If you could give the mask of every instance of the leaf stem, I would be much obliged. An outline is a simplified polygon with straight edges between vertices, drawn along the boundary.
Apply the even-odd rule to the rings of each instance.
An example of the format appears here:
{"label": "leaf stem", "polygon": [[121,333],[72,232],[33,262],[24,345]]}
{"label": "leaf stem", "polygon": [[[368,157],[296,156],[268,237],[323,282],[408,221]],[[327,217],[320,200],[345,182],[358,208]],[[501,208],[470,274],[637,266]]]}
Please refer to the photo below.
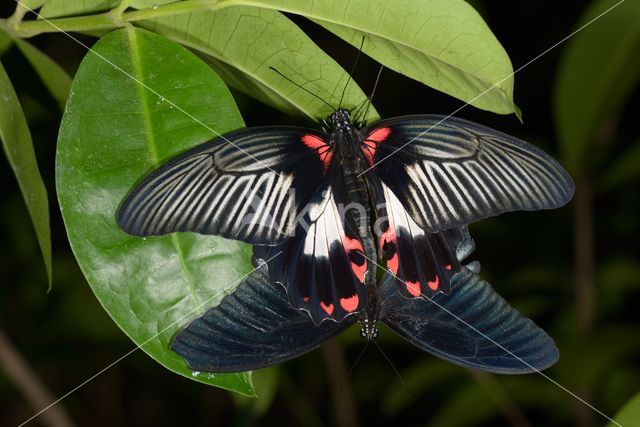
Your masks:
{"label": "leaf stem", "polygon": [[201,9],[213,9],[228,5],[220,0],[189,0],[125,12],[131,0],[123,0],[117,7],[107,12],[84,16],[21,21],[21,17],[29,10],[19,5],[21,12],[16,11],[12,17],[6,20],[0,20],[0,27],[21,38],[29,38],[43,33],[56,32],[82,32],[98,30],[108,30],[120,28],[131,22],[187,13]]}

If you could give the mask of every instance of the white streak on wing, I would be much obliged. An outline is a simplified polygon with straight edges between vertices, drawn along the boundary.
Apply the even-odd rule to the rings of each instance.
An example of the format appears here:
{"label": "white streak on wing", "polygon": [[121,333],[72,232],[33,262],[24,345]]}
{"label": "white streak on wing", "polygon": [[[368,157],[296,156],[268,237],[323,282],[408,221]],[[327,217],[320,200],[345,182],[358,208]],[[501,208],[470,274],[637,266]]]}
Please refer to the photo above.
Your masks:
{"label": "white streak on wing", "polygon": [[[462,197],[460,197],[461,206],[464,211],[471,214],[472,209],[477,212],[478,208],[477,202],[474,196],[469,191],[466,185],[460,181],[458,174],[466,175],[465,169],[459,163],[445,163],[444,167],[449,177],[454,183],[460,194],[464,196],[464,202]],[[476,190],[476,194],[484,199],[484,196],[473,180],[470,180],[471,184]]]}
{"label": "white streak on wing", "polygon": [[[266,180],[266,184],[265,191],[270,189],[275,174],[271,173],[265,173],[258,176],[256,182],[252,184],[251,192],[246,197],[242,206],[242,208],[236,215],[233,228],[238,229],[248,222],[245,217],[249,209],[253,207],[254,211],[252,221],[253,222],[260,211],[258,210],[264,203],[264,196],[259,202],[258,206],[252,206],[259,190],[262,188]],[[264,192],[268,197],[268,191]]]}
{"label": "white streak on wing", "polygon": [[[272,210],[272,219],[268,229],[274,230],[278,230],[279,234],[288,231],[287,224],[283,224],[283,222],[288,220],[288,216],[295,216],[295,213],[288,212],[282,210],[282,204],[285,198],[288,198],[288,193],[293,177],[288,175],[282,179],[283,183],[278,186],[277,200]],[[273,197],[276,198],[275,194]]]}
{"label": "white streak on wing", "polygon": [[[458,199],[457,193],[455,188],[447,178],[445,174],[441,172],[440,168],[441,166],[430,161],[426,168],[432,183],[438,194],[448,209],[445,209],[440,203],[439,205],[444,213],[450,214],[452,219],[460,221],[461,219],[457,208],[453,206],[449,196],[451,194],[455,194]],[[436,178],[436,174],[444,179],[449,188],[443,189]]]}
{"label": "white streak on wing", "polygon": [[309,227],[304,241],[303,254],[306,256],[312,257],[314,253],[315,249],[315,245],[316,227],[316,223],[312,223]]}
{"label": "white streak on wing", "polygon": [[[425,185],[420,175],[425,176],[421,173],[419,164],[407,165],[405,169],[409,178],[412,180],[413,184],[410,188],[419,190],[427,206],[417,206],[417,212],[423,212],[423,215],[426,220],[426,226],[430,227],[434,226],[432,219],[436,216],[434,208],[431,204],[430,195],[425,192]],[[413,197],[417,205],[419,202],[419,197]]]}
{"label": "white streak on wing", "polygon": [[229,188],[234,182],[233,176],[225,175],[220,175],[215,181],[211,190],[211,192],[216,196],[211,200],[210,200],[205,213],[204,211],[203,217],[209,224],[213,223],[214,217],[218,215],[220,211],[219,206],[220,202],[226,197]]}
{"label": "white streak on wing", "polygon": [[435,202],[437,209],[438,210],[434,209],[434,213],[436,218],[441,218],[445,222],[449,222],[450,220],[449,216],[446,210],[440,200],[439,193],[440,193],[439,186],[436,190],[437,182],[432,181],[431,176],[430,166],[428,163],[423,166],[428,170],[426,172],[430,174],[428,178],[422,169],[423,168],[418,168],[419,174],[424,184],[431,199]]}
{"label": "white streak on wing", "polygon": [[242,199],[241,194],[249,190],[246,181],[254,179],[254,176],[248,175],[250,176],[236,177],[228,192],[225,194],[212,219],[213,222],[220,224],[219,231],[224,232],[229,227],[229,223],[234,213],[238,209]]}
{"label": "white streak on wing", "polygon": [[316,221],[317,227],[317,232],[315,236],[314,236],[316,244],[315,251],[315,258],[321,258],[319,257],[329,258],[329,249],[327,246],[327,242],[326,237],[327,233],[327,229],[325,221],[325,216],[324,214]]}

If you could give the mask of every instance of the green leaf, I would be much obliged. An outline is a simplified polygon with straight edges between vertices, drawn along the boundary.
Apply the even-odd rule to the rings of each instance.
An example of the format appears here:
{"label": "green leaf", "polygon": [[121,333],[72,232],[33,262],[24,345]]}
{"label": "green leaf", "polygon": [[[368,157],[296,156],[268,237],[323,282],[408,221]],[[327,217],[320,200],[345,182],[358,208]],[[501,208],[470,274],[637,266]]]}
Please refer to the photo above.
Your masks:
{"label": "green leaf", "polygon": [[35,10],[41,7],[45,4],[51,0],[20,0],[20,4],[21,2],[25,7],[31,10]]}
{"label": "green leaf", "polygon": [[30,132],[18,99],[4,68],[0,62],[0,137],[6,155],[15,175],[34,226],[43,257],[50,290],[52,281],[51,239],[50,230],[49,207],[46,189],[39,171]]}
{"label": "green leaf", "polygon": [[611,190],[620,185],[631,181],[640,177],[640,139],[629,149],[616,160],[610,164],[605,171],[600,181],[601,183],[601,189],[605,191]]}
{"label": "green leaf", "polygon": [[105,11],[109,10],[119,4],[121,0],[85,0],[81,1],[75,0],[49,0],[42,8],[39,13],[39,18],[49,18],[47,19],[73,16]]}
{"label": "green leaf", "polygon": [[[576,171],[584,162],[596,132],[606,120],[617,114],[637,84],[640,74],[640,1],[625,1],[579,32],[571,38],[563,55],[554,87],[554,110],[557,133],[560,141],[565,165],[571,171]],[[579,20],[578,27],[584,25],[616,4],[620,0],[595,0],[587,9]]]}
{"label": "green leaf", "polygon": [[13,42],[11,38],[4,30],[0,29],[0,59],[8,49],[12,46]]}
{"label": "green leaf", "polygon": [[606,427],[617,427],[620,425],[627,427],[639,426],[640,414],[640,391],[633,398],[629,400],[619,412],[615,415],[614,420],[618,423],[609,422]]}
{"label": "green leaf", "polygon": [[20,39],[15,39],[16,44],[20,50],[34,68],[44,84],[57,102],[61,111],[63,111],[69,94],[71,83],[71,79],[66,72],[55,62],[45,54],[27,42]]}
{"label": "green leaf", "polygon": [[117,207],[134,184],[153,168],[184,150],[214,137],[214,132],[225,133],[243,126],[242,119],[228,90],[220,78],[205,64],[184,48],[157,35],[131,27],[111,33],[99,41],[85,57],[75,77],[59,135],[56,168],[58,196],[71,246],[83,272],[99,301],[122,330],[147,353],[167,368],[187,377],[248,395],[253,395],[249,374],[208,374],[191,372],[181,357],[169,350],[170,338],[183,326],[234,289],[251,269],[249,245],[216,237],[185,233],[143,239],[127,235],[118,228],[115,220]]}
{"label": "green leaf", "polygon": [[[54,18],[75,16],[106,11],[118,6],[122,0],[49,0],[42,9],[40,13],[41,17],[48,18]],[[129,7],[137,9],[143,9],[170,3],[179,2],[175,0],[133,0],[129,2]]]}
{"label": "green leaf", "polygon": [[463,0],[337,0],[309,1],[287,0],[223,0],[223,4],[240,4],[272,8],[291,13],[303,15],[326,28],[354,46],[359,47],[363,36],[365,36],[364,52],[389,68],[464,101],[476,107],[502,114],[508,114],[516,111],[513,101],[513,69],[507,54],[478,13]]}
{"label": "green leaf", "polygon": [[[293,84],[268,68],[273,67],[308,90],[322,97],[334,107],[338,105],[341,93],[348,79],[348,73],[309,39],[293,22],[277,11],[252,7],[232,7],[216,11],[202,11],[138,22],[142,26],[207,55],[211,64],[229,84],[255,98],[284,111],[297,111],[315,120],[327,117],[334,109]],[[343,105],[350,108],[362,103],[367,97],[352,80],[347,89]],[[379,116],[372,108],[369,113],[369,121],[376,120]]]}

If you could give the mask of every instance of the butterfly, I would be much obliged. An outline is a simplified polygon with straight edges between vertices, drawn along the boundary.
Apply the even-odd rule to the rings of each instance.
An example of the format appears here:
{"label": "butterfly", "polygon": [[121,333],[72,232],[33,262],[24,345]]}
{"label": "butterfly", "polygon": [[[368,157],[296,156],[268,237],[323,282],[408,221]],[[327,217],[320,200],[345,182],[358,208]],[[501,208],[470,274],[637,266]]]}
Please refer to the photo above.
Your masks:
{"label": "butterfly", "polygon": [[[478,275],[479,263],[473,262],[461,267],[460,272],[452,278],[450,296],[440,292],[426,301],[419,299],[406,299],[397,292],[397,277],[388,270],[380,283],[380,303],[376,306],[375,321],[381,321],[394,331],[421,349],[455,364],[476,370],[506,374],[520,374],[538,371],[554,364],[558,358],[558,351],[551,337],[530,320],[520,315]],[[257,262],[256,270],[241,283],[235,291],[179,332],[172,341],[171,348],[185,359],[190,368],[195,371],[218,372],[235,372],[253,370],[281,363],[304,354],[353,325],[357,321],[353,315],[340,322],[326,322],[316,325],[308,315],[292,307],[288,299],[285,288],[273,282],[269,276],[269,264]],[[456,231],[464,237],[456,249],[457,259],[462,262],[475,247],[466,229]]]}
{"label": "butterfly", "polygon": [[291,306],[306,312],[315,326],[327,320],[341,322],[355,314],[367,338],[376,334],[375,323],[385,306],[376,275],[379,264],[397,280],[391,281],[405,302],[451,294],[451,280],[463,270],[454,250],[462,239],[461,227],[474,221],[508,211],[548,209],[565,205],[573,194],[573,183],[567,172],[550,156],[528,143],[492,129],[462,119],[430,115],[420,115],[391,118],[367,126],[352,119],[349,111],[338,107],[325,122],[324,131],[305,128],[277,126],[245,128],[204,143],[175,158],[148,175],[124,198],[116,218],[123,231],[140,237],[185,231],[217,235],[252,243],[258,260],[269,260],[269,281],[284,285]]}

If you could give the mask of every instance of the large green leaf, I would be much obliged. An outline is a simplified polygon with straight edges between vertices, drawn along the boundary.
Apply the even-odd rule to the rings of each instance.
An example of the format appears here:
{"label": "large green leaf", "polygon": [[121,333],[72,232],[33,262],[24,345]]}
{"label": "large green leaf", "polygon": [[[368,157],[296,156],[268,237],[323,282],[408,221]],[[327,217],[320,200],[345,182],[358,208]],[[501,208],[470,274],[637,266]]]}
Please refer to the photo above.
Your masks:
{"label": "large green leaf", "polygon": [[16,45],[31,64],[42,81],[57,102],[61,111],[63,111],[69,94],[71,83],[71,79],[64,69],[45,54],[26,41],[19,39],[15,39]]}
{"label": "large green leaf", "polygon": [[[625,1],[579,32],[570,40],[561,61],[554,87],[554,110],[556,126],[566,166],[571,170],[575,170],[584,163],[595,133],[604,122],[619,111],[639,80],[640,74],[640,1]],[[619,2],[619,0],[596,0],[588,8],[580,19],[578,26],[584,25]]]}
{"label": "large green leaf", "polygon": [[100,40],[86,56],[77,72],[60,130],[56,163],[58,197],[72,248],[83,272],[100,302],[127,335],[146,352],[170,370],[205,383],[212,384],[249,395],[253,393],[248,374],[227,374],[221,375],[192,373],[181,358],[169,350],[170,339],[179,328],[231,291],[242,277],[250,271],[250,246],[222,238],[185,233],[143,239],[129,236],[120,230],[115,221],[117,207],[130,188],[151,169],[172,156],[214,136],[212,129],[221,134],[240,127],[243,122],[226,86],[208,66],[182,47],[159,36],[132,27],[112,33]]}
{"label": "large green leaf", "polygon": [[323,26],[354,46],[359,46],[365,35],[364,52],[381,63],[390,68],[479,108],[503,114],[515,112],[513,100],[513,70],[508,56],[479,14],[463,0],[334,0],[312,1],[286,0],[223,0],[223,5],[239,4],[273,8],[283,11],[302,15]]}
{"label": "large green leaf", "polygon": [[615,423],[609,422],[606,427],[616,427],[621,425],[625,427],[631,427],[640,425],[640,391],[633,398],[629,400],[619,412],[614,416]]}
{"label": "large green leaf", "polygon": [[[278,11],[251,7],[231,7],[216,11],[201,11],[137,22],[141,26],[163,35],[210,57],[210,63],[223,77],[230,84],[251,96],[285,111],[296,111],[316,120],[327,117],[334,109],[293,84],[268,68],[273,67],[308,90],[320,96],[336,108],[348,77],[347,72],[317,46],[292,22]],[[357,85],[351,80],[342,105],[353,108],[367,98]],[[378,118],[377,112],[371,108],[368,119],[373,120]]]}
{"label": "large green leaf", "polygon": [[50,225],[47,192],[38,168],[30,132],[25,117],[14,89],[4,68],[0,62],[0,140],[2,140],[3,148],[15,175],[34,226],[43,257],[50,288],[52,274]]}

